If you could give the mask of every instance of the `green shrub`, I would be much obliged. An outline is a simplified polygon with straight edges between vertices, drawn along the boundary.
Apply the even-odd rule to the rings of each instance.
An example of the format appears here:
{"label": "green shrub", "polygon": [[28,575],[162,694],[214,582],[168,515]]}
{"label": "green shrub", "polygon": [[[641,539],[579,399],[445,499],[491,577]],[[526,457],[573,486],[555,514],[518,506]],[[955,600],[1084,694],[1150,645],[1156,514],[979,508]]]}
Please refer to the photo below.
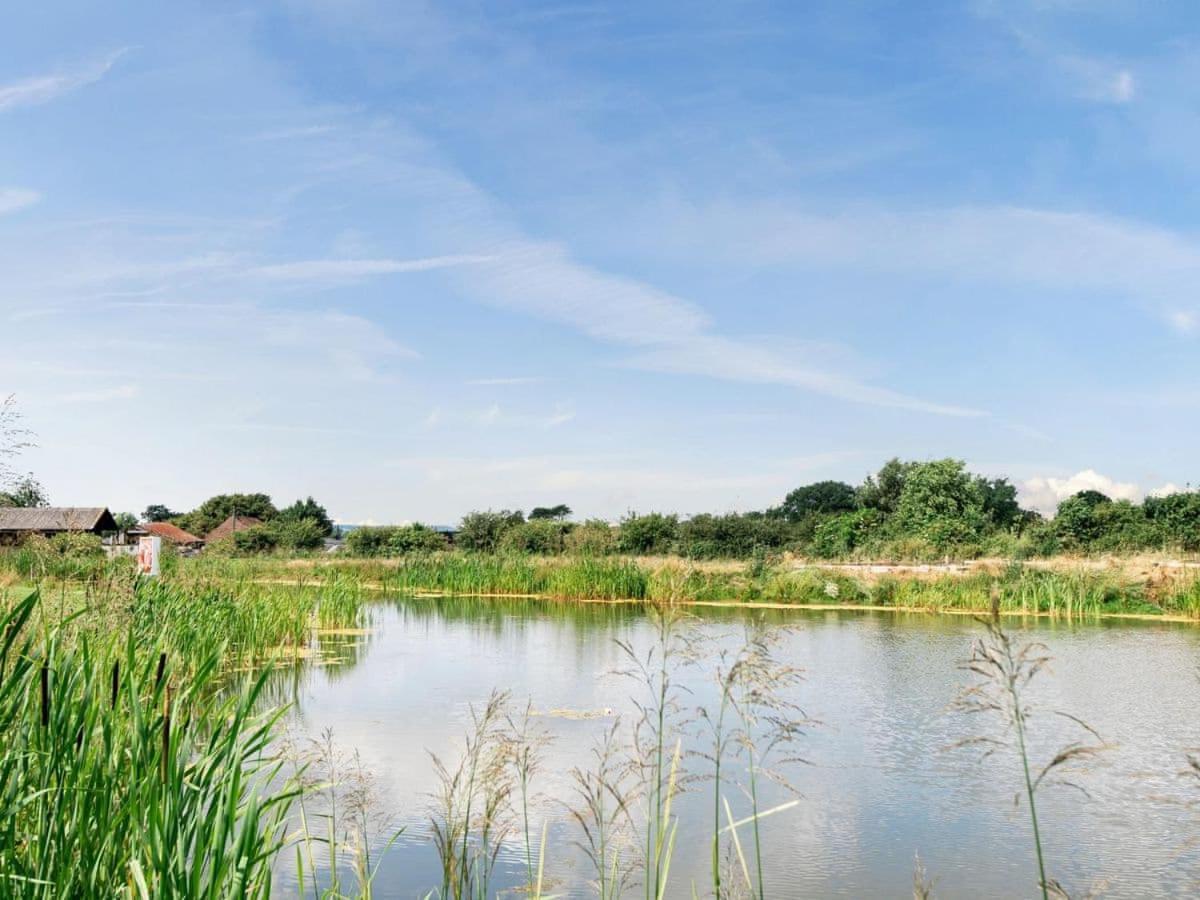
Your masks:
{"label": "green shrub", "polygon": [[480,552],[493,552],[497,550],[506,531],[525,522],[523,515],[520,511],[503,510],[499,511],[486,510],[472,512],[463,517],[455,542],[463,549]]}
{"label": "green shrub", "polygon": [[499,550],[506,552],[541,554],[561,554],[565,548],[565,538],[572,526],[568,523],[544,518],[521,523],[506,529],[500,539]]}
{"label": "green shrub", "polygon": [[591,519],[571,529],[566,535],[564,540],[567,552],[587,556],[601,556],[613,553],[617,547],[617,536],[614,529],[606,521],[599,519]]}
{"label": "green shrub", "polygon": [[448,547],[446,536],[418,522],[412,525],[371,527],[358,528],[348,534],[346,540],[346,552],[352,555],[364,557],[391,556],[403,556],[411,554],[437,552]]}
{"label": "green shrub", "polygon": [[642,515],[630,512],[621,521],[618,538],[618,547],[622,552],[649,555],[670,553],[674,548],[679,532],[678,516],[653,513]]}

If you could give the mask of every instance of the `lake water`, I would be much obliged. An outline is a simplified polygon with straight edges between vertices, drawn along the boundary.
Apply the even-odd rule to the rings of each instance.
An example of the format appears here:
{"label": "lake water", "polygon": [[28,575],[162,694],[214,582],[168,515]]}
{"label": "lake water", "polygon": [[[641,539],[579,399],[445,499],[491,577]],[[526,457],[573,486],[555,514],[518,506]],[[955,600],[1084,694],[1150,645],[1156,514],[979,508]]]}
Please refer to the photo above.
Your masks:
{"label": "lake water", "polygon": [[[780,630],[778,656],[805,671],[792,696],[815,721],[796,747],[807,763],[784,768],[800,803],[761,822],[768,897],[910,897],[914,857],[918,852],[939,897],[1025,897],[1037,894],[1033,844],[1025,806],[1013,807],[1021,776],[1017,757],[1006,752],[981,762],[979,751],[951,748],[957,742],[993,728],[980,719],[946,711],[967,677],[960,667],[981,627],[968,617],[851,612],[771,612],[767,627]],[[629,665],[619,640],[643,654],[657,642],[655,626],[639,608],[488,600],[414,598],[380,602],[372,611],[372,633],[342,648],[342,665],[299,669],[284,688],[297,703],[293,724],[298,735],[318,736],[327,730],[339,748],[356,751],[374,780],[375,851],[400,827],[405,831],[383,856],[374,886],[376,897],[417,897],[438,886],[441,871],[427,829],[435,784],[430,754],[454,760],[470,721],[470,707],[483,705],[493,687],[511,691],[515,712],[532,703],[537,727],[549,733],[532,810],[535,845],[545,822],[549,889],[559,896],[591,896],[591,876],[568,808],[573,795],[569,769],[590,766],[592,748],[618,715],[626,726],[636,720],[636,684],[613,673]],[[1200,835],[1200,822],[1189,804],[1200,799],[1200,782],[1183,778],[1187,750],[1200,747],[1200,629],[1162,623],[1110,624],[1007,620],[1019,639],[1043,641],[1054,661],[1030,686],[1032,756],[1040,761],[1080,732],[1054,709],[1083,718],[1112,748],[1071,776],[1088,794],[1066,787],[1045,787],[1038,796],[1048,872],[1076,896],[1098,887],[1109,897],[1194,896],[1200,879],[1200,861],[1189,842]],[[680,821],[668,896],[708,895],[713,784],[696,780],[675,806]],[[742,644],[746,613],[704,610],[684,625],[703,658],[677,671],[683,709],[716,708],[715,653]],[[514,839],[500,853],[493,886],[502,891],[523,885],[523,845]],[[280,894],[295,893],[295,880],[285,865],[280,874]],[[765,792],[763,809],[791,797],[778,789]],[[747,806],[732,785],[727,793],[737,815]],[[701,759],[688,757],[689,770],[705,772]]]}

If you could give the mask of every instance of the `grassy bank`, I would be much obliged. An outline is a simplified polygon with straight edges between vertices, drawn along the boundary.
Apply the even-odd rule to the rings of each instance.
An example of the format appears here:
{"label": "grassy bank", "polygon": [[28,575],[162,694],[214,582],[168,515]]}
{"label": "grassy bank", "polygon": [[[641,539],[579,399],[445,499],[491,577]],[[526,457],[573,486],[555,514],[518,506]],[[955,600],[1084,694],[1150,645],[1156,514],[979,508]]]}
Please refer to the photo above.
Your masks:
{"label": "grassy bank", "polygon": [[1195,569],[1116,565],[995,563],[964,570],[883,570],[754,563],[694,563],[673,559],[506,556],[444,553],[389,560],[186,560],[176,577],[199,583],[268,583],[320,584],[346,591],[365,588],[392,593],[430,593],[523,596],[568,600],[845,606],[865,606],[946,611],[990,612],[994,602],[1001,612],[1065,616],[1164,615],[1200,619],[1200,571]]}

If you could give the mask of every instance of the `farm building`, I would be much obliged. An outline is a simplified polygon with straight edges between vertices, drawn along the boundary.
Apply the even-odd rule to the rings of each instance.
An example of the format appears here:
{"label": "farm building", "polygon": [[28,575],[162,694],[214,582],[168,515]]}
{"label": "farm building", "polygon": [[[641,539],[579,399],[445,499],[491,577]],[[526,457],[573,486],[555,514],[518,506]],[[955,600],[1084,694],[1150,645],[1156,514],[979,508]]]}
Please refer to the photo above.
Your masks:
{"label": "farm building", "polygon": [[118,531],[117,524],[108,508],[43,507],[39,508],[0,508],[0,542],[14,543],[31,534],[46,536],[68,532],[85,532],[99,535]]}
{"label": "farm building", "polygon": [[204,539],[194,535],[169,522],[150,522],[141,524],[136,528],[139,534],[159,537],[165,542],[184,548],[199,548],[205,543]]}
{"label": "farm building", "polygon": [[228,518],[205,536],[204,540],[209,543],[231,537],[234,533],[263,524],[261,520],[251,516],[239,516],[235,514]]}

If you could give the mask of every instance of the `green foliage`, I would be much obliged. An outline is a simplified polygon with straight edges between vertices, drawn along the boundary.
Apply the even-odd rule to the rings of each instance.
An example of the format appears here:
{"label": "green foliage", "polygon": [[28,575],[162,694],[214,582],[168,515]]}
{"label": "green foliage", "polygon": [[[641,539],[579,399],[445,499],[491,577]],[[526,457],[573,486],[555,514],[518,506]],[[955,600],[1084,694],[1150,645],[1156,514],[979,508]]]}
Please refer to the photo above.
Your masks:
{"label": "green foliage", "polygon": [[354,530],[347,534],[345,548],[347,553],[360,557],[405,556],[410,554],[435,552],[447,548],[446,536],[418,523],[405,526],[362,527]]}
{"label": "green foliage", "polygon": [[643,515],[630,512],[621,520],[618,539],[618,548],[623,552],[635,554],[665,554],[671,552],[678,537],[679,523],[677,516],[654,513]]}
{"label": "green foliage", "polygon": [[1192,552],[1200,550],[1200,492],[1186,491],[1159,497],[1150,497],[1145,500],[1143,507],[1146,518],[1153,526],[1158,537],[1166,546]]}
{"label": "green foliage", "polygon": [[182,515],[171,510],[166,506],[161,504],[151,504],[143,511],[142,516],[143,520],[147,522],[162,522],[172,520]]}
{"label": "green foliage", "polygon": [[306,520],[313,522],[318,526],[322,537],[327,537],[333,534],[334,526],[325,508],[310,496],[303,500],[298,500],[289,506],[280,510],[277,517],[280,522],[298,522]]}
{"label": "green foliage", "polygon": [[552,507],[536,507],[529,513],[529,520],[552,519],[560,520],[568,518],[572,512],[571,508],[565,504],[559,504]]}
{"label": "green foliage", "polygon": [[985,533],[988,521],[984,511],[984,499],[979,480],[972,477],[961,460],[945,459],[934,461],[909,464],[895,512],[889,523],[889,529],[894,536],[914,537],[924,540],[940,550],[978,541]]}
{"label": "green foliage", "polygon": [[118,527],[119,531],[124,532],[136,527],[138,523],[138,519],[133,513],[123,512],[114,515],[114,519]]}
{"label": "green foliage", "polygon": [[514,525],[504,531],[500,540],[499,549],[504,552],[543,554],[558,554],[564,552],[566,535],[573,529],[570,524],[554,519],[543,518]]}
{"label": "green foliage", "polygon": [[700,514],[685,521],[678,526],[677,547],[680,554],[691,559],[748,558],[760,551],[777,550],[787,545],[791,539],[791,531],[787,523],[777,518],[758,515],[744,515],[731,513],[722,515]]}
{"label": "green foliage", "polygon": [[49,540],[49,546],[53,551],[61,556],[80,557],[102,557],[104,553],[102,539],[97,535],[86,532],[63,532],[53,535]]}
{"label": "green foliage", "polygon": [[225,494],[211,497],[194,510],[175,518],[175,524],[187,531],[200,536],[207,534],[235,513],[239,516],[256,518],[266,522],[277,516],[277,511],[268,495],[261,493],[252,494]]}
{"label": "green foliage", "polygon": [[992,527],[999,529],[1008,529],[1018,525],[1022,517],[1022,512],[1017,497],[1017,488],[1005,478],[989,479],[978,475],[976,481],[982,500],[983,513]]}
{"label": "green foliage", "polygon": [[487,510],[472,512],[463,517],[456,538],[456,544],[466,550],[480,552],[494,552],[499,549],[504,532],[524,522],[524,515],[519,511],[502,510],[498,511]]}
{"label": "green foliage", "polygon": [[617,548],[617,535],[615,529],[602,519],[590,519],[576,526],[567,533],[564,540],[567,552],[585,556],[603,556],[615,552]]}
{"label": "green foliage", "polygon": [[11,507],[26,508],[45,507],[49,505],[48,496],[43,486],[30,474],[17,479],[7,491],[0,491],[0,507]]}
{"label": "green foliage", "polygon": [[902,492],[909,473],[921,463],[902,461],[895,457],[884,464],[876,475],[867,477],[863,484],[858,490],[858,501],[864,507],[874,509],[886,515],[893,513],[898,509]]}
{"label": "green foliage", "polygon": [[862,509],[825,518],[816,526],[810,547],[813,554],[819,557],[828,559],[845,557],[872,541],[880,532],[883,519],[880,513],[874,509]]}
{"label": "green foliage", "polygon": [[787,495],[780,507],[772,511],[792,522],[798,522],[810,516],[832,514],[854,510],[858,504],[858,499],[855,489],[849,485],[839,481],[826,480],[796,488]]}

